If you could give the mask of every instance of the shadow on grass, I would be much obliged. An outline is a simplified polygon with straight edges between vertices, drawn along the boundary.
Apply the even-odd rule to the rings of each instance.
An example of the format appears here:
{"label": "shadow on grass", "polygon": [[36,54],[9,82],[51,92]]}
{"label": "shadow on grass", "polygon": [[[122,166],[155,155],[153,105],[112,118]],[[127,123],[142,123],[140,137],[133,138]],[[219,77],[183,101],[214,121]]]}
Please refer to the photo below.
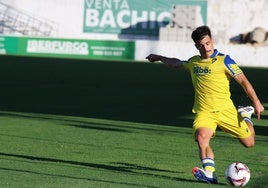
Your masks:
{"label": "shadow on grass", "polygon": [[[36,58],[18,57],[1,56],[0,73],[1,99],[0,110],[5,111],[28,112],[54,114],[77,116],[135,122],[152,123],[168,125],[177,125],[182,116],[191,114],[192,98],[192,89],[188,74],[184,71],[178,72],[170,69],[161,64],[130,62],[109,62],[99,61],[77,60]],[[191,123],[187,121],[185,126],[191,127]]]}
{"label": "shadow on grass", "polygon": [[[113,184],[118,185],[136,186],[139,187],[148,187],[148,186],[149,185],[136,184],[127,182],[111,181],[99,179],[91,178],[87,178],[71,176],[59,174],[45,173],[28,170],[17,169],[11,168],[6,168],[0,167],[0,170],[3,171],[12,171],[20,173],[26,173],[33,174],[37,175],[46,176],[57,178],[64,178],[78,180],[83,180],[96,182],[105,183],[113,185]],[[149,186],[149,187],[154,188],[158,188],[160,187],[153,186]]]}
{"label": "shadow on grass", "polygon": [[[30,160],[36,161],[45,162],[55,163],[55,165],[63,165],[65,164],[72,165],[89,168],[106,170],[114,172],[125,173],[127,173],[135,175],[141,175],[150,176],[156,178],[160,178],[173,180],[187,182],[196,182],[195,180],[183,178],[174,177],[166,175],[158,174],[156,173],[162,172],[175,174],[175,175],[179,173],[180,172],[171,171],[160,169],[142,166],[133,164],[123,163],[100,164],[84,162],[79,162],[75,161],[58,159],[41,157],[32,156],[26,155],[12,154],[0,152],[0,156],[10,157],[15,158]],[[41,175],[57,177],[75,179],[79,179],[93,181],[108,183],[118,184],[122,184],[134,186],[145,186],[145,185],[123,182],[112,181],[93,179],[89,178],[77,177],[65,175],[58,175],[47,173],[36,172],[28,170],[17,169],[5,168],[0,168],[0,170],[15,171],[23,173],[28,172],[26,173],[31,173]],[[146,185],[146,187],[157,187],[155,186],[154,186]]]}
{"label": "shadow on grass", "polygon": [[[191,110],[193,102],[193,91],[189,74],[184,71],[171,70],[162,64],[154,63],[128,62],[107,62],[104,61],[61,59],[24,57],[0,56],[0,73],[1,99],[0,110],[4,111],[27,112],[50,114],[76,116],[125,121],[189,127],[192,128],[192,120],[184,117],[191,116]],[[262,69],[244,68],[244,71],[253,85],[263,103],[267,103],[268,88],[268,84],[263,84],[263,80],[267,77],[267,69]],[[244,104],[242,105],[250,104],[249,99],[245,95],[241,87],[232,81],[231,88],[233,93],[232,97],[236,105]],[[268,135],[265,127],[260,129],[256,126],[258,132]],[[262,118],[268,119],[267,115]]]}
{"label": "shadow on grass", "polygon": [[[4,111],[0,112],[0,116],[4,116],[16,118],[21,118],[37,120],[46,121],[46,120],[51,121],[60,121],[60,122],[59,126],[65,126],[78,128],[85,129],[91,129],[103,131],[112,131],[126,133],[136,133],[142,131],[146,131],[164,134],[172,133],[176,133],[187,134],[186,132],[179,129],[175,129],[177,130],[161,127],[153,126],[141,126],[141,125],[130,122],[111,121],[107,120],[102,120],[100,123],[100,119],[97,123],[96,119],[90,119],[80,120],[72,118],[68,118],[68,117],[63,118],[59,116],[54,115],[38,114],[20,113],[16,112],[2,112]],[[182,121],[184,122],[188,121],[189,123],[193,121],[190,119],[186,119]]]}

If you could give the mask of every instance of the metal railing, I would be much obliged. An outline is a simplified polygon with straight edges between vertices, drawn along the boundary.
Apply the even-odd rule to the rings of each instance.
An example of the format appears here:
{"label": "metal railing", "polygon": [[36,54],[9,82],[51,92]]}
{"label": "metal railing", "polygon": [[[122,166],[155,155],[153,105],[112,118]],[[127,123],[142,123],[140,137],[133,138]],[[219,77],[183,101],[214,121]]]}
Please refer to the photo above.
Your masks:
{"label": "metal railing", "polygon": [[52,36],[56,31],[57,33],[57,24],[54,22],[50,21],[46,19],[36,18],[38,17],[29,14],[17,9],[5,4],[0,2],[0,34],[15,35],[36,36]]}

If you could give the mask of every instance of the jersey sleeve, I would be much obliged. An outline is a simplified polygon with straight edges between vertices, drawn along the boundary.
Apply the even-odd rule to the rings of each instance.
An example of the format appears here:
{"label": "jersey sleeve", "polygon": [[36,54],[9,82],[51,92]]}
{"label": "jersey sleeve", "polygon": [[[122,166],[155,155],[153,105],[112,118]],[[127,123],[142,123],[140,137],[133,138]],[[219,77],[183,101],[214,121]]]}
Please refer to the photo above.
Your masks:
{"label": "jersey sleeve", "polygon": [[189,65],[188,61],[184,61],[183,63],[183,67],[187,70],[189,70]]}
{"label": "jersey sleeve", "polygon": [[224,63],[228,74],[229,74],[233,77],[243,72],[242,71],[240,68],[232,58],[228,55],[227,55],[224,60]]}

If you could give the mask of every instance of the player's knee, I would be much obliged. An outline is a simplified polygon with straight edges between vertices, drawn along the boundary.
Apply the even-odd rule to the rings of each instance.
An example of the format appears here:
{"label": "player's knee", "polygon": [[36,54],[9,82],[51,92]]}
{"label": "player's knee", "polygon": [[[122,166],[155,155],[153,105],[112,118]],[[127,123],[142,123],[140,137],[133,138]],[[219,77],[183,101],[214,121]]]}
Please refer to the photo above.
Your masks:
{"label": "player's knee", "polygon": [[213,131],[209,129],[205,128],[200,128],[202,129],[198,129],[195,134],[196,138],[196,141],[199,142],[204,142],[204,141],[206,142],[210,140],[213,135]]}
{"label": "player's knee", "polygon": [[254,141],[244,146],[247,148],[251,148],[254,147],[255,143]]}
{"label": "player's knee", "polygon": [[206,134],[201,132],[197,132],[196,135],[196,140],[201,147],[203,146],[207,146],[209,143],[211,137]]}
{"label": "player's knee", "polygon": [[245,141],[247,142],[243,141],[245,142],[241,141],[241,143],[245,146],[243,147],[250,148],[254,147],[255,143],[255,142],[254,138],[253,140]]}

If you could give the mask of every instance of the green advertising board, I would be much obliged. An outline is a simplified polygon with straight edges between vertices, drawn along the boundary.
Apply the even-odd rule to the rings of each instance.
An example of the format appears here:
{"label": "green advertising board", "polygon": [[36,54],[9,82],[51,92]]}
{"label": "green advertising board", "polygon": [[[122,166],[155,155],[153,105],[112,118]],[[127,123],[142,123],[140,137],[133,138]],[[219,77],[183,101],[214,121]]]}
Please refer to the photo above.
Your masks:
{"label": "green advertising board", "polygon": [[0,54],[16,54],[18,50],[18,41],[17,37],[0,37]]}
{"label": "green advertising board", "polygon": [[0,39],[0,54],[16,55],[31,56],[54,57],[75,58],[81,58],[88,59],[86,58],[97,59],[123,59],[134,60],[135,56],[135,41],[108,41],[88,40],[68,39],[46,38],[22,37],[18,37],[2,36]]}
{"label": "green advertising board", "polygon": [[158,36],[159,32],[159,28],[165,26],[170,23],[171,10],[172,6],[177,5],[186,5],[199,6],[201,9],[201,14],[204,25],[207,21],[207,0],[148,0],[144,1],[140,0],[84,0],[84,26],[83,31],[86,33],[106,33],[122,35],[135,35],[154,36]]}

